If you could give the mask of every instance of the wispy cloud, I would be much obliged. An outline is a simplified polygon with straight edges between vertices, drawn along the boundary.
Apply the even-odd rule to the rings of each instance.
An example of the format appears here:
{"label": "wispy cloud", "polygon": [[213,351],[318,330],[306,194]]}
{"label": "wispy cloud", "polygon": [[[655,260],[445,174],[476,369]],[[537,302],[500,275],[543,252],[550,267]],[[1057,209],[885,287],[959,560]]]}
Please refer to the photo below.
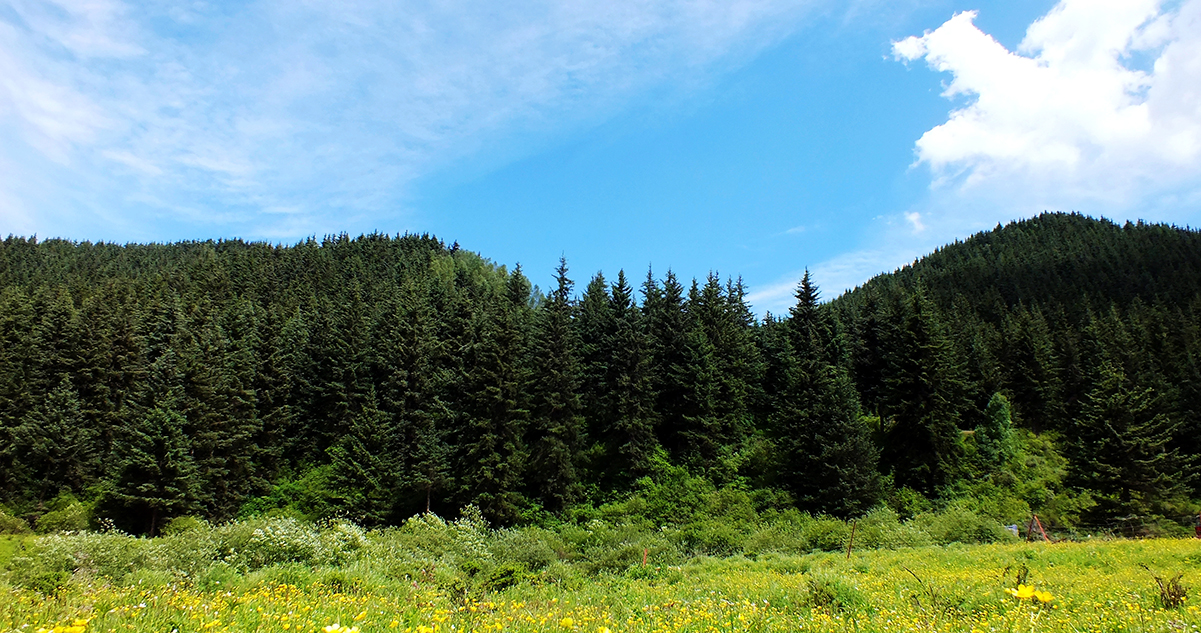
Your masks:
{"label": "wispy cloud", "polygon": [[[813,283],[817,285],[823,301],[834,299],[845,292],[861,285],[874,276],[897,269],[929,251],[933,246],[928,242],[915,242],[900,234],[884,233],[873,237],[867,246],[834,257],[816,264],[809,269]],[[746,298],[758,314],[784,314],[795,302],[795,291],[805,270],[797,270],[781,276],[774,282],[752,288]]]}
{"label": "wispy cloud", "polygon": [[[120,0],[4,0],[0,6],[0,135],[14,141],[0,145],[0,159],[18,167],[0,176],[0,190],[14,208],[24,208],[43,232],[86,226],[116,233],[135,231],[149,219],[263,235],[278,235],[344,225],[349,217],[395,213],[410,182],[463,156],[490,150],[521,132],[545,136],[610,115],[647,87],[693,83],[741,63],[797,28],[808,10],[822,0],[616,0],[594,4],[549,0],[515,4],[466,0],[315,3],[259,0],[248,3],[127,3]],[[34,191],[37,173],[69,185]]]}

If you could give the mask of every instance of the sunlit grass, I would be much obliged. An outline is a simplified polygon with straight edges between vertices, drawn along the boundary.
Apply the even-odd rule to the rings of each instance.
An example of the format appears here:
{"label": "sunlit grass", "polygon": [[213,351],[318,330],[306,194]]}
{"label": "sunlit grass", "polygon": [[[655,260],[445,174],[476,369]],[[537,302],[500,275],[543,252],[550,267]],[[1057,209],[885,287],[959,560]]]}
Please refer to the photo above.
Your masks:
{"label": "sunlit grass", "polygon": [[[314,582],[301,585],[276,582],[268,570],[239,578],[224,590],[202,591],[186,582],[125,586],[77,577],[53,597],[8,587],[0,597],[0,631],[75,633],[277,631],[312,633],[496,631],[648,631],[962,631],[972,633],[1037,630],[1078,633],[1198,631],[1201,620],[1193,595],[1178,609],[1165,609],[1159,604],[1156,584],[1142,564],[1162,575],[1183,572],[1186,587],[1201,579],[1201,540],[1160,540],[935,547],[855,553],[849,561],[841,554],[696,560],[677,568],[645,568],[565,582],[543,575],[500,592],[486,593],[440,586],[422,579],[379,577],[348,589],[344,583]],[[834,588],[826,599],[813,598],[819,578]]]}

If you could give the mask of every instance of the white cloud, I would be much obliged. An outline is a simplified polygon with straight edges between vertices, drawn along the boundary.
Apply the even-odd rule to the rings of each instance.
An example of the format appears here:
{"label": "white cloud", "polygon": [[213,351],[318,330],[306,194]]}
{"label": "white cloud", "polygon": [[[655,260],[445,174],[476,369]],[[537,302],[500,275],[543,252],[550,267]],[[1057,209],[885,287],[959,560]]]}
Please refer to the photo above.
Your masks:
{"label": "white cloud", "polygon": [[[34,215],[41,230],[67,232],[89,218],[122,219],[131,227],[148,218],[186,223],[218,223],[273,235],[281,231],[343,226],[348,216],[394,210],[407,184],[459,157],[499,146],[522,131],[546,135],[605,117],[647,87],[700,81],[742,61],[795,29],[815,0],[614,0],[594,4],[551,0],[512,4],[480,0],[303,2],[256,0],[246,4],[130,2],[119,0],[0,0],[0,136],[20,142],[0,144],[0,156],[19,169],[0,175],[0,189]],[[48,191],[31,189],[34,174],[72,185]],[[286,224],[277,210],[288,209]]]}
{"label": "white cloud", "polygon": [[[1185,0],[1175,11],[1165,12],[1157,0],[1064,0],[1030,26],[1016,53],[1008,50],[973,24],[974,12],[959,13],[936,30],[893,43],[893,55],[903,61],[925,60],[932,69],[952,74],[943,96],[970,100],[966,105],[951,112],[946,122],[926,132],[916,143],[917,160],[934,170],[936,186],[959,182],[965,192],[978,186],[994,197],[1017,194],[1019,199],[1052,201],[1078,206],[1117,208],[1145,203],[1146,198],[1174,188],[1195,186],[1201,167],[1201,0]],[[1155,60],[1145,71],[1134,61],[1141,56]]]}

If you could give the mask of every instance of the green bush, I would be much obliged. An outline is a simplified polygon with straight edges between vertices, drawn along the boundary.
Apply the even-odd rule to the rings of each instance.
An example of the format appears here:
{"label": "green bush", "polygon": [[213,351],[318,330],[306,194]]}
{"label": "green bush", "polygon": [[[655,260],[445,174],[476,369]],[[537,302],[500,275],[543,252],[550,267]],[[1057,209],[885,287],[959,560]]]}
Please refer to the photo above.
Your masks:
{"label": "green bush", "polygon": [[209,531],[211,527],[208,522],[200,518],[192,516],[180,516],[169,520],[162,528],[159,532],[159,536],[167,537],[194,531]]}
{"label": "green bush", "polygon": [[55,532],[77,532],[87,530],[90,520],[90,510],[80,502],[74,501],[57,510],[53,510],[44,514],[37,519],[35,524],[37,534],[47,534]]}
{"label": "green bush", "polygon": [[347,521],[335,520],[319,526],[288,517],[260,517],[221,526],[210,531],[194,530],[176,536],[185,542],[192,538],[196,539],[197,551],[204,551],[207,546],[203,536],[210,533],[219,559],[241,570],[250,571],[281,563],[302,563],[314,566],[323,565],[340,565],[352,561],[368,543],[365,532],[359,527]]}
{"label": "green bush", "polygon": [[0,508],[0,534],[23,534],[29,532],[28,524],[23,520],[9,514],[2,508]]}
{"label": "green bush", "polygon": [[196,587],[204,591],[228,591],[240,585],[242,578],[235,567],[225,562],[216,562],[201,572],[196,578]]}
{"label": "green bush", "polygon": [[836,551],[845,548],[850,536],[850,526],[846,522],[836,519],[822,516],[815,519],[805,524],[802,530],[802,534],[810,549],[822,551]]}
{"label": "green bush", "polygon": [[867,549],[896,549],[904,547],[916,547],[932,544],[931,537],[915,525],[901,522],[896,512],[891,507],[881,506],[874,509],[857,522],[855,533],[855,547]]}
{"label": "green bush", "polygon": [[945,545],[951,543],[987,543],[1013,541],[1016,537],[995,520],[984,518],[972,511],[959,505],[954,505],[938,513],[924,513],[914,519],[913,523],[928,535],[935,544]]}
{"label": "green bush", "polygon": [[697,553],[714,556],[729,556],[742,550],[746,535],[733,523],[718,519],[711,519],[692,523],[685,530],[686,538],[692,550]]}
{"label": "green bush", "polygon": [[176,573],[183,579],[193,578],[220,558],[219,543],[212,529],[202,523],[203,527],[194,524],[190,529],[164,530],[170,534],[149,540],[146,560],[151,567],[158,570]]}
{"label": "green bush", "polygon": [[806,580],[807,588],[807,603],[809,607],[825,609],[832,612],[854,612],[866,610],[869,605],[867,600],[861,591],[846,579],[831,572],[822,570],[810,572]]}
{"label": "green bush", "polygon": [[782,515],[752,531],[744,540],[744,553],[751,556],[756,556],[768,553],[791,554],[804,554],[811,550],[810,544],[804,533],[804,526],[813,521],[809,516],[796,513]]}
{"label": "green bush", "polygon": [[64,573],[68,575],[79,574],[118,580],[135,568],[148,567],[150,549],[148,540],[117,533],[64,533],[40,537],[29,541],[25,551],[13,558],[10,564],[13,582],[21,586],[32,588],[49,574]]}
{"label": "green bush", "polygon": [[544,569],[558,559],[554,546],[559,540],[554,533],[538,528],[500,530],[495,534],[488,546],[493,559],[500,564],[516,563],[534,572]]}

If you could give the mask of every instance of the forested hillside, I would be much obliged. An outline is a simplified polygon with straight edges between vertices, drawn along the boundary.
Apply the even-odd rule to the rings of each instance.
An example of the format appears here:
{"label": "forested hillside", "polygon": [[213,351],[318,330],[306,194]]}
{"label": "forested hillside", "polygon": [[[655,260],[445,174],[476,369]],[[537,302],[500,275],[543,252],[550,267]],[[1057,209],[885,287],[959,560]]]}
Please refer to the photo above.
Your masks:
{"label": "forested hillside", "polygon": [[971,237],[826,304],[806,277],[788,314],[756,320],[737,279],[679,280],[670,272],[633,281],[622,272],[575,285],[565,262],[544,296],[520,273],[428,236],[336,236],[286,247],[231,241],[119,246],[11,237],[0,244],[0,505],[32,522],[73,512],[135,532],[154,533],[172,516],[195,515],[216,521],[267,512],[348,517],[370,526],[391,524],[428,508],[446,515],[472,503],[497,525],[583,519],[614,503],[659,522],[686,521],[697,492],[731,491],[761,512],[793,508],[848,518],[885,502],[903,515],[957,503],[1002,521],[1019,521],[1033,509],[1062,525],[1104,523],[1124,516],[1179,519],[1196,508],[1201,432],[1201,233],[1158,225],[1117,225],[1076,215],[1048,214]]}

